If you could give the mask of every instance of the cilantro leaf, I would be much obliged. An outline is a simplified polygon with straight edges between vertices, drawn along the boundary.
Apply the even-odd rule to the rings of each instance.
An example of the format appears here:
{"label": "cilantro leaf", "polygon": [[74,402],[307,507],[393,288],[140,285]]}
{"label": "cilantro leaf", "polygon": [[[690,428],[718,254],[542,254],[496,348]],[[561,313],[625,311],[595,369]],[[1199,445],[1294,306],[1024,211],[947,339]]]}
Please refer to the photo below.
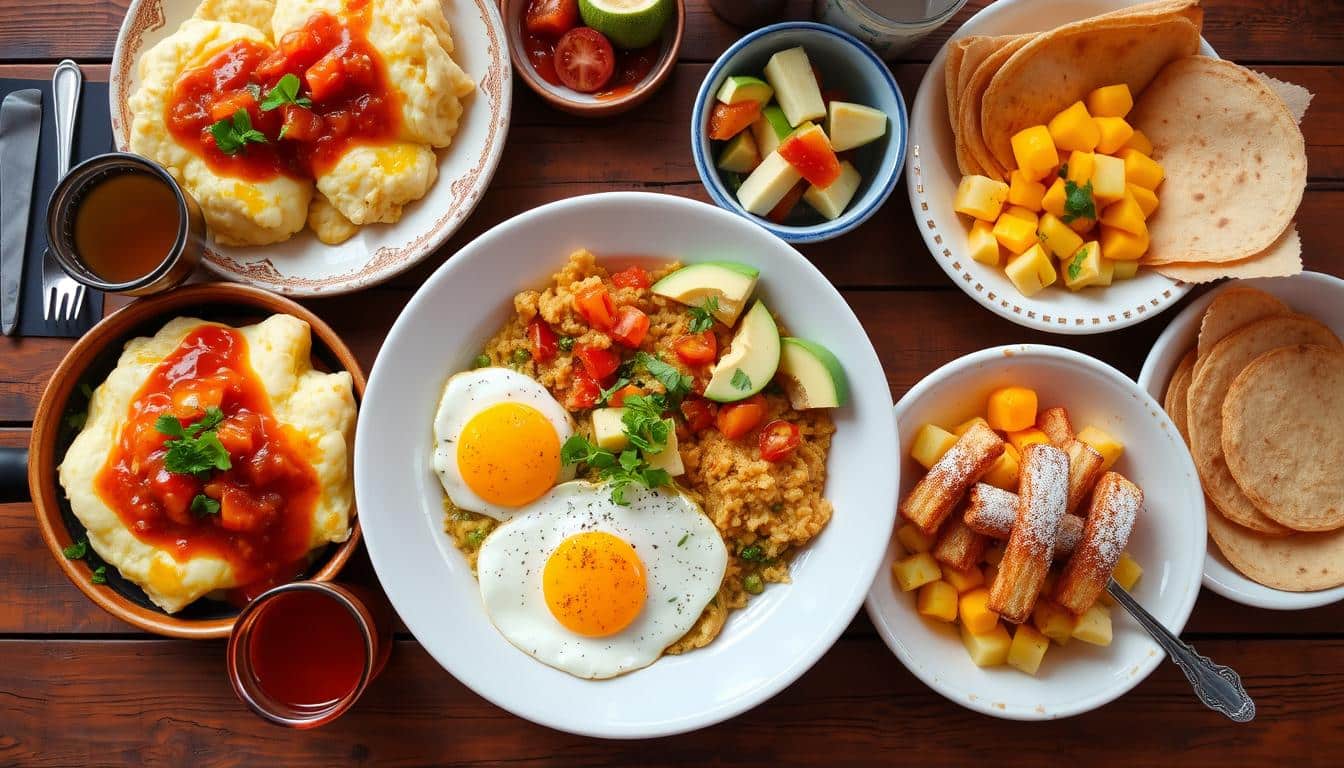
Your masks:
{"label": "cilantro leaf", "polygon": [[690,533],[685,533],[680,539],[677,543],[677,547],[684,547],[691,535]]}
{"label": "cilantro leaf", "polygon": [[82,538],[61,550],[65,558],[71,560],[77,560],[82,559],[87,555],[88,549],[88,543],[86,539]]}
{"label": "cilantro leaf", "polygon": [[226,118],[218,121],[211,125],[209,129],[220,151],[229,156],[244,151],[248,143],[268,143],[268,139],[259,131],[253,128],[248,111],[240,109],[233,114],[232,119]]}
{"label": "cilantro leaf", "polygon": [[161,415],[155,422],[156,430],[173,438],[163,443],[168,450],[164,457],[164,467],[171,473],[199,475],[214,469],[226,470],[232,467],[228,451],[221,444],[214,430],[223,418],[223,412],[215,406],[206,409],[202,418],[190,426],[184,428],[180,420],[170,415]]}
{"label": "cilantro leaf", "polygon": [[683,374],[679,369],[646,352],[641,351],[636,353],[633,359],[636,365],[641,367],[662,384],[665,389],[670,402],[678,401],[691,391],[693,380],[691,376]]}
{"label": "cilantro leaf", "polygon": [[106,569],[106,565],[101,565],[93,570],[90,581],[94,584],[107,584]]}
{"label": "cilantro leaf", "polygon": [[688,310],[692,317],[689,329],[691,333],[701,333],[713,327],[715,320],[714,313],[719,310],[717,295],[709,295],[700,306],[691,306]]}
{"label": "cilantro leaf", "polygon": [[220,502],[203,494],[197,494],[191,502],[190,509],[197,518],[220,513]]}
{"label": "cilantro leaf", "polygon": [[305,97],[299,97],[300,81],[296,75],[291,73],[282,76],[276,84],[266,95],[260,106],[263,111],[270,111],[286,104],[292,104],[306,108],[312,105],[311,100]]}
{"label": "cilantro leaf", "polygon": [[180,421],[177,417],[167,414],[158,417],[155,422],[155,430],[170,437],[181,438],[187,437]]}
{"label": "cilantro leaf", "polygon": [[626,386],[630,384],[630,380],[625,377],[619,377],[611,387],[601,390],[597,401],[599,405],[606,405],[611,397],[617,392]]}
{"label": "cilantro leaf", "polygon": [[612,501],[623,506],[629,503],[625,495],[626,488],[633,484],[638,484],[648,488],[654,488],[671,483],[671,477],[665,470],[652,468],[635,450],[623,450],[619,455],[597,447],[581,435],[574,435],[566,441],[561,450],[562,461],[567,464],[581,462],[598,471],[599,476],[610,484]]}
{"label": "cilantro leaf", "polygon": [[1072,181],[1065,181],[1065,214],[1061,219],[1065,224],[1080,218],[1095,220],[1097,216],[1096,206],[1091,182],[1089,181],[1081,187]]}
{"label": "cilantro leaf", "polygon": [[749,376],[741,369],[737,369],[730,380],[730,383],[733,388],[742,391],[749,390],[752,386],[752,382]]}
{"label": "cilantro leaf", "polygon": [[742,548],[738,555],[740,559],[749,562],[766,562],[766,558],[762,547],[753,544]]}
{"label": "cilantro leaf", "polygon": [[1069,280],[1076,280],[1080,273],[1084,262],[1087,256],[1087,248],[1080,248],[1070,262],[1067,268],[1067,272]]}
{"label": "cilantro leaf", "polygon": [[656,395],[632,395],[625,398],[622,422],[630,444],[642,450],[647,454],[658,454],[666,447],[671,428],[663,416],[666,404],[664,398]]}

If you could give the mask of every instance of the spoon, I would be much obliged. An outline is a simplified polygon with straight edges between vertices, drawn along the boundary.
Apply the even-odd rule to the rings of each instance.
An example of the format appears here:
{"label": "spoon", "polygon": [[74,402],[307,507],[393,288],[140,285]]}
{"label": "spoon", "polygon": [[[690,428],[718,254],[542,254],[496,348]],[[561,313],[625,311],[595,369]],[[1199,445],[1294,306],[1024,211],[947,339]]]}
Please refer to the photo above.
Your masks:
{"label": "spoon", "polygon": [[1145,609],[1122,587],[1112,578],[1108,583],[1107,591],[1150,635],[1184,673],[1202,703],[1235,722],[1244,723],[1254,719],[1256,712],[1255,702],[1248,695],[1237,672],[1226,666],[1218,665],[1170,632]]}

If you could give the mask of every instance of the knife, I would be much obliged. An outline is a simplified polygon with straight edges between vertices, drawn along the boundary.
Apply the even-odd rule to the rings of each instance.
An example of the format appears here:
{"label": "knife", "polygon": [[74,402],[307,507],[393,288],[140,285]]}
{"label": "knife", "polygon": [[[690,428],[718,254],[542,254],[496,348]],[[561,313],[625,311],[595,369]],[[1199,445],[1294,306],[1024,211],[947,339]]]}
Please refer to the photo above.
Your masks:
{"label": "knife", "polygon": [[0,105],[0,333],[11,335],[17,330],[20,293],[41,126],[41,92],[35,88],[11,92]]}

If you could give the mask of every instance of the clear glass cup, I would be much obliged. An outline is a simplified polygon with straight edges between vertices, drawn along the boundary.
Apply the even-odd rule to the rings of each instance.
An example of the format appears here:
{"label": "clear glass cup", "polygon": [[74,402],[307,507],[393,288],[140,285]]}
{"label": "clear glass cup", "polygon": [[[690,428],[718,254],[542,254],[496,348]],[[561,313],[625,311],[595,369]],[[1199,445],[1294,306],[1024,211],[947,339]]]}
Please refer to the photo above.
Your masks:
{"label": "clear glass cup", "polygon": [[966,0],[813,0],[814,19],[839,28],[860,39],[884,59],[893,59],[909,49],[948,20],[965,5]]}

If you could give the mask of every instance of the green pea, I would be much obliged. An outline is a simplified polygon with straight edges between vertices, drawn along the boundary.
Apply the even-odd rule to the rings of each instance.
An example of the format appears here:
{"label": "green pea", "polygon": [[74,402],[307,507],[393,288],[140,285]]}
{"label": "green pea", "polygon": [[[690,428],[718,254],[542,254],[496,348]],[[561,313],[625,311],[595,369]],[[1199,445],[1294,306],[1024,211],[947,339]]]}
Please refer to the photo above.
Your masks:
{"label": "green pea", "polygon": [[473,364],[475,368],[487,367],[491,365],[491,358],[485,354],[480,354],[474,358]]}
{"label": "green pea", "polygon": [[762,578],[757,574],[753,573],[746,576],[743,581],[743,586],[746,592],[753,595],[758,595],[762,593],[764,588],[764,584]]}
{"label": "green pea", "polygon": [[513,350],[511,358],[513,363],[519,365],[527,363],[531,358],[531,353],[525,349],[520,348]]}
{"label": "green pea", "polygon": [[568,352],[572,351],[576,340],[572,337],[566,336],[560,338],[558,342],[558,346],[561,351]]}
{"label": "green pea", "polygon": [[474,530],[469,532],[466,537],[468,546],[474,549],[478,547],[482,543],[486,536],[486,532],[481,530]]}

